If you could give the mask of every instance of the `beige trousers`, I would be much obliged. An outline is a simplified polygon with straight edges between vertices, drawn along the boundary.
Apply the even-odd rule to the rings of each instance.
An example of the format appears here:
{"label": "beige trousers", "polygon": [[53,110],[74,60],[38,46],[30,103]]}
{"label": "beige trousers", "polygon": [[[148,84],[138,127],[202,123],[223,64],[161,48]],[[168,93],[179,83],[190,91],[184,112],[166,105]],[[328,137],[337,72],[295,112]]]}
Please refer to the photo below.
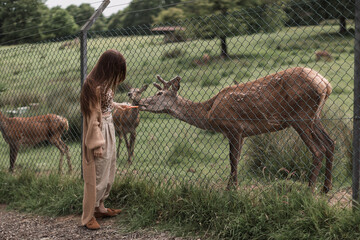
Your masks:
{"label": "beige trousers", "polygon": [[105,144],[103,148],[103,153],[102,157],[95,157],[96,181],[96,202],[95,207],[99,207],[100,203],[104,201],[109,195],[112,186],[114,181],[116,169],[116,145],[115,132],[112,115],[108,116],[102,118],[102,125],[101,129],[103,136],[105,140]]}

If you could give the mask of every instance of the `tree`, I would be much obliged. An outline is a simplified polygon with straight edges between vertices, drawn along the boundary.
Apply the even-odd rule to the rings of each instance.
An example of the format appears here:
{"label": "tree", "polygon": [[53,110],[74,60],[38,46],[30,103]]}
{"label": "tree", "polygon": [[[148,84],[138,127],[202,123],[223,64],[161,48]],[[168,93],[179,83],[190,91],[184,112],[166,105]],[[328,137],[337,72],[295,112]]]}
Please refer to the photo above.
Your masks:
{"label": "tree", "polygon": [[195,2],[191,4],[184,4],[182,7],[186,16],[192,18],[191,22],[187,27],[188,31],[196,37],[205,38],[220,38],[221,52],[220,56],[224,58],[228,57],[228,52],[226,39],[230,36],[249,34],[263,31],[267,31],[267,32],[276,30],[281,24],[274,24],[274,20],[283,15],[282,10],[273,6],[267,4],[275,1],[267,0],[202,0],[204,1]]}
{"label": "tree", "polygon": [[177,21],[185,19],[185,15],[183,10],[180,8],[172,7],[162,11],[155,17],[153,17],[153,21],[155,25],[156,24],[165,23],[163,24],[169,23],[173,21]]}
{"label": "tree", "polygon": [[123,27],[138,26],[144,25],[145,29],[150,30],[150,27],[153,22],[153,17],[157,16],[159,12],[163,10],[173,6],[182,0],[151,0],[147,1],[141,0],[133,0],[128,7],[124,9],[123,13],[124,17],[122,19],[122,23]]}
{"label": "tree", "polygon": [[107,28],[110,29],[118,29],[123,27],[123,17],[124,15],[122,11],[118,11],[117,13],[111,15],[108,19],[108,23]]}
{"label": "tree", "polygon": [[0,25],[1,29],[0,34],[0,38],[1,42],[5,42],[18,43],[26,42],[37,41],[41,40],[41,28],[43,21],[43,14],[47,8],[44,4],[42,0],[19,0],[15,1],[11,0],[1,0],[0,20],[1,18]]}
{"label": "tree", "polygon": [[66,10],[59,7],[54,7],[49,11],[44,22],[43,28],[44,38],[52,38],[75,34],[78,31],[79,27],[75,22],[75,21],[72,15],[67,11]]}
{"label": "tree", "polygon": [[346,19],[354,19],[355,10],[355,0],[317,0],[314,4],[314,9],[317,9],[317,14],[318,14],[324,19],[339,19],[339,33],[343,34],[347,32],[346,21]]}
{"label": "tree", "polygon": [[[79,27],[82,27],[88,20],[93,14],[96,10],[89,4],[82,4],[79,6],[73,5],[68,6],[66,9],[74,19],[76,23]],[[91,30],[99,31],[106,30],[106,21],[105,17],[101,14],[97,19],[94,24],[91,28]]]}
{"label": "tree", "polygon": [[81,27],[81,26],[85,24],[86,22],[92,15],[95,11],[93,7],[92,8],[90,4],[81,4],[80,6],[72,5],[68,6],[66,9],[69,13],[74,19],[76,24]]}
{"label": "tree", "polygon": [[289,22],[288,20],[287,24],[291,26],[308,25],[317,25],[322,21],[326,19],[339,19],[339,33],[343,34],[347,32],[346,19],[354,19],[355,0],[317,0],[313,1],[303,0],[298,1],[292,1],[288,3],[285,10],[288,15]]}

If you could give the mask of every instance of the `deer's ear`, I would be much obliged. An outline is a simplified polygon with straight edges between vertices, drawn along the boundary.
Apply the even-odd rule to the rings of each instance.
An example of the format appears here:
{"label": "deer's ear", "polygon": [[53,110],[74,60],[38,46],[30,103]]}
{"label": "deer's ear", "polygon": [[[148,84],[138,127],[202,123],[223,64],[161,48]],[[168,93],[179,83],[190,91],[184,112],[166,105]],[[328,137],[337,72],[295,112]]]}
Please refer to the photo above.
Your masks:
{"label": "deer's ear", "polygon": [[152,84],[159,90],[162,90],[161,86],[159,84],[155,83]]}
{"label": "deer's ear", "polygon": [[181,79],[178,75],[176,78],[171,81],[171,85],[173,90],[177,92],[180,88],[180,83]]}
{"label": "deer's ear", "polygon": [[146,90],[148,88],[148,84],[144,85],[143,87],[141,87],[140,91],[142,92]]}
{"label": "deer's ear", "polygon": [[149,85],[146,84],[140,88],[140,92],[144,92],[146,90]]}

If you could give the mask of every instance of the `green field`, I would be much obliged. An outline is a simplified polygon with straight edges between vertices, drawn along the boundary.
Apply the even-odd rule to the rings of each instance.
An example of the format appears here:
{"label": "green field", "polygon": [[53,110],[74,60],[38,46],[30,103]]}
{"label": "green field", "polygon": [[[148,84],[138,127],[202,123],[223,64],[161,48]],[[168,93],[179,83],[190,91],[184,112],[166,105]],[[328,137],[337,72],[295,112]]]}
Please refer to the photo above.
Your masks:
{"label": "green field", "polygon": [[[342,149],[348,136],[341,135],[344,131],[337,129],[341,120],[351,131],[352,127],[354,54],[354,40],[352,35],[343,36],[338,35],[338,25],[320,25],[314,26],[284,28],[280,31],[269,34],[262,33],[228,38],[229,59],[219,59],[220,43],[219,39],[205,40],[198,39],[174,44],[162,44],[163,36],[135,36],[113,37],[106,33],[101,37],[88,39],[88,65],[90,70],[102,52],[110,48],[120,50],[127,60],[128,73],[125,83],[137,87],[155,82],[157,73],[166,80],[178,75],[183,78],[179,95],[194,101],[203,101],[213,96],[221,89],[236,82],[246,82],[291,67],[300,66],[313,68],[329,80],[333,87],[333,92],[326,104],[328,114],[324,122],[330,134],[337,142],[337,150]],[[75,174],[80,175],[80,146],[79,137],[81,122],[78,99],[80,90],[80,60],[79,45],[69,48],[59,49],[63,42],[49,42],[5,47],[0,48],[0,73],[1,83],[5,84],[8,90],[0,95],[0,105],[2,113],[32,103],[40,104],[21,116],[27,116],[48,113],[54,113],[65,116],[69,121],[71,130],[65,137],[70,148]],[[206,184],[222,188],[226,185],[230,169],[228,157],[228,141],[219,134],[201,130],[163,114],[158,115],[142,112],[135,150],[135,158],[131,167],[126,164],[127,152],[123,143],[119,160],[119,176],[129,175],[164,184],[193,183]],[[40,173],[57,170],[59,156],[59,152],[55,147],[46,145],[33,148],[24,148],[18,155],[17,168],[29,168]],[[244,189],[251,189],[253,185],[266,184],[275,177],[265,172],[261,175],[250,171],[249,166],[252,139],[248,139],[245,144],[239,166],[239,180]],[[348,189],[351,185],[349,158],[345,152],[351,149],[344,149],[335,156],[334,183],[337,189]],[[0,167],[6,169],[9,165],[9,152],[7,144],[0,137]],[[326,50],[332,54],[334,61],[315,61],[314,51]],[[208,64],[198,65],[193,62],[202,58],[204,54],[208,54],[211,60]],[[125,91],[119,91],[116,96],[117,102],[128,101]],[[156,92],[156,87],[150,86],[143,96],[150,96]],[[281,132],[277,139],[286,137],[289,132]]]}

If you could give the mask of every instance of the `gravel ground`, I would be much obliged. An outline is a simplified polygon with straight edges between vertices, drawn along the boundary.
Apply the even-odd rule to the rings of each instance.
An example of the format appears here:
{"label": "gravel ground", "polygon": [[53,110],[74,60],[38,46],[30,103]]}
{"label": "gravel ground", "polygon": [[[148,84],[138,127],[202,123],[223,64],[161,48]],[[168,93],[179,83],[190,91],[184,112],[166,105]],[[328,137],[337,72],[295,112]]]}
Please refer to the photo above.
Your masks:
{"label": "gravel ground", "polygon": [[[180,240],[184,238],[176,238],[171,236],[167,233],[161,233],[153,231],[141,231],[129,233],[121,232],[121,228],[115,224],[114,218],[102,219],[98,221],[102,228],[96,231],[91,231],[86,229],[80,225],[80,216],[69,216],[53,218],[29,214],[20,213],[15,211],[7,210],[5,205],[0,205],[0,240],[24,240],[28,239],[35,240],[72,239],[70,240],[91,239],[103,240],[114,239],[134,239],[141,240],[145,239],[156,240]],[[116,217],[122,217],[120,215]]]}

